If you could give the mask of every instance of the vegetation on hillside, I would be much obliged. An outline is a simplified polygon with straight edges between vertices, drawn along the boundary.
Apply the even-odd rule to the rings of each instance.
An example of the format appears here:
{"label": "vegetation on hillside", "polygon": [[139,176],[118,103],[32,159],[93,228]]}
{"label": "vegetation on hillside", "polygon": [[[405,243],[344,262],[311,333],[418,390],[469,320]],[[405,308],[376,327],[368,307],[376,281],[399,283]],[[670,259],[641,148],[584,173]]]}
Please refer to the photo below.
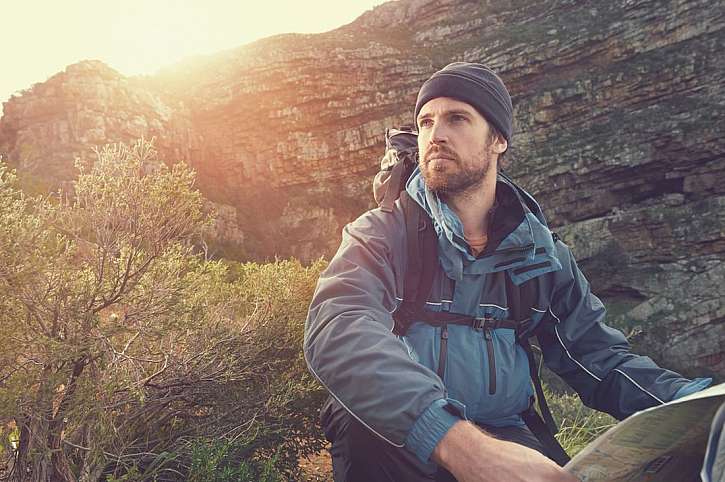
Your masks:
{"label": "vegetation on hillside", "polygon": [[293,475],[300,455],[320,450],[321,436],[314,426],[322,392],[307,373],[300,352],[301,323],[320,265],[304,267],[293,261],[264,265],[231,266],[205,259],[192,248],[208,222],[202,210],[201,196],[193,187],[193,173],[181,164],[168,168],[156,160],[151,144],[141,141],[131,146],[118,145],[105,147],[91,166],[80,166],[73,195],[27,198],[16,188],[14,175],[3,167],[0,173],[0,333],[0,453],[12,480],[270,480],[273,474]]}

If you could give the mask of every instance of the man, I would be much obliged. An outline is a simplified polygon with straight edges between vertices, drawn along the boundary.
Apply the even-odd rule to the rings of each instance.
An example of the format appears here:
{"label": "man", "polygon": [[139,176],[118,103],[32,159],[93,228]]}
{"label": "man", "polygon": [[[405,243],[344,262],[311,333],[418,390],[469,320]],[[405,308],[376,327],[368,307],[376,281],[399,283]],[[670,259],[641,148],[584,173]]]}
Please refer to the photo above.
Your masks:
{"label": "man", "polygon": [[[543,447],[522,422],[521,414],[529,408],[532,393],[527,356],[509,326],[490,329],[477,325],[413,323],[402,337],[393,334],[393,314],[401,304],[408,250],[404,211],[399,200],[391,213],[370,210],[345,228],[341,247],[321,277],[310,308],[305,335],[305,355],[309,368],[332,394],[323,411],[323,425],[331,442],[335,481],[403,481],[448,480],[469,481],[569,481],[575,479],[542,454]],[[514,284],[538,283],[537,297],[527,316],[536,330],[547,365],[576,389],[585,403],[620,418],[708,386],[709,380],[689,380],[655,365],[650,359],[629,353],[625,336],[603,324],[604,307],[593,294],[565,244],[552,237],[536,204],[498,173],[500,160],[512,140],[512,104],[501,78],[481,64],[452,63],[424,82],[417,99],[414,116],[418,130],[419,167],[407,182],[406,194],[424,210],[438,237],[438,265],[425,309],[433,313],[456,313],[478,320],[503,320],[520,307],[508,299]]]}

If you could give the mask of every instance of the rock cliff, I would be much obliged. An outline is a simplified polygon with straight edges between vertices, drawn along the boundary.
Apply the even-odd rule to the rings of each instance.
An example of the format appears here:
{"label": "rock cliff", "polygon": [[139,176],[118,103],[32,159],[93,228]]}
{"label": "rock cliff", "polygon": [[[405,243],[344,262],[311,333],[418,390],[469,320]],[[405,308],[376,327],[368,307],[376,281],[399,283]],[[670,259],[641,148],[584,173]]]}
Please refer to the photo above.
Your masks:
{"label": "rock cliff", "polygon": [[633,340],[659,361],[690,374],[712,373],[725,376],[725,264],[725,186],[720,181],[725,173],[725,100],[725,13],[718,3],[704,0],[523,1],[403,0],[379,6],[345,27],[320,35],[283,35],[171,67],[152,77],[127,78],[97,62],[81,62],[5,103],[0,126],[0,153],[22,171],[31,171],[49,187],[73,178],[73,157],[88,155],[90,145],[155,136],[162,156],[169,161],[186,160],[198,171],[200,186],[210,200],[224,206],[223,252],[257,259],[291,255],[307,260],[334,252],[343,225],[372,205],[370,178],[378,163],[385,128],[410,122],[417,88],[436,69],[454,60],[483,61],[499,72],[511,90],[515,109],[515,134],[510,152],[510,174],[537,196],[555,230],[571,245],[592,286],[610,307],[612,323],[632,333]]}

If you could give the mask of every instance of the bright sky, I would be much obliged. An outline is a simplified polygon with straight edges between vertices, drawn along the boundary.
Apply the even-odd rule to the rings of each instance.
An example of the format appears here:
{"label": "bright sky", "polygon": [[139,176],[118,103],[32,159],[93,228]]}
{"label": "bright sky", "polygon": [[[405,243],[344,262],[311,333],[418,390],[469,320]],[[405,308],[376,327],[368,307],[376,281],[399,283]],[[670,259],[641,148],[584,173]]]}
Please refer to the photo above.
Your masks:
{"label": "bright sky", "polygon": [[16,91],[28,88],[35,83],[44,81],[70,64],[87,59],[99,59],[125,75],[152,74],[162,66],[176,62],[187,56],[212,53],[242,45],[257,39],[280,33],[311,33],[328,31],[348,23],[385,0],[0,0],[0,103],[4,102]]}

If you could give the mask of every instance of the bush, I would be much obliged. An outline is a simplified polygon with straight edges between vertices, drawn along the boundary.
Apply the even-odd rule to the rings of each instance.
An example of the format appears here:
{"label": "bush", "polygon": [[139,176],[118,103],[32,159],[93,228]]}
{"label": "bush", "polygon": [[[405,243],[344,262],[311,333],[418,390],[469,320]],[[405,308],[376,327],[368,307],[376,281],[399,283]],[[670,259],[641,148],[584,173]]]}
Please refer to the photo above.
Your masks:
{"label": "bush", "polygon": [[234,442],[211,440],[197,440],[192,451],[191,464],[187,481],[193,482],[280,482],[282,477],[277,466],[277,461],[275,457],[262,461],[257,460],[243,461],[236,456],[240,449]]}
{"label": "bush", "polygon": [[287,261],[266,265],[209,263],[192,248],[208,222],[203,215],[200,194],[193,189],[194,174],[182,165],[167,168],[156,159],[152,144],[140,141],[131,146],[117,145],[100,150],[95,164],[82,167],[72,195],[28,199],[17,189],[14,176],[0,165],[0,303],[0,334],[6,342],[0,354],[0,428],[0,456],[8,459],[10,476],[16,480],[172,480],[207,477],[213,471],[223,480],[271,480],[295,476],[298,456],[320,450],[322,441],[314,420],[323,394],[306,371],[300,351],[304,313],[322,263],[309,267]]}

